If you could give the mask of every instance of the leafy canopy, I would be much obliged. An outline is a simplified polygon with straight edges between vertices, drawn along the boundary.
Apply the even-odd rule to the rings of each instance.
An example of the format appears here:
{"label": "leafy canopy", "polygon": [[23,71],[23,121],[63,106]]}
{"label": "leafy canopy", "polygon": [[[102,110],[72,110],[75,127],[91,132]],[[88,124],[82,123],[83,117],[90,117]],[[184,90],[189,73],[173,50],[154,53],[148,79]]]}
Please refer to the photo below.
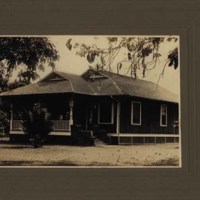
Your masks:
{"label": "leafy canopy", "polygon": [[[129,66],[125,74],[130,76],[136,79],[137,77],[138,70],[142,69],[142,73],[144,78],[146,75],[146,71],[154,69],[157,65],[161,56],[160,44],[172,42],[177,43],[178,37],[107,37],[108,44],[108,48],[100,48],[95,45],[87,45],[83,43],[77,43],[73,44],[71,38],[67,41],[66,45],[69,50],[76,49],[76,54],[82,57],[85,57],[90,64],[95,62],[97,58],[101,61],[96,65],[97,70],[106,70],[111,71],[116,70],[118,74],[124,68],[124,62],[129,63]],[[173,66],[176,70],[178,67],[178,47],[177,47],[168,52],[165,64],[163,68],[162,75],[164,74],[164,70],[167,65],[170,67]],[[112,65],[114,61],[122,50],[126,52],[125,55],[125,60],[124,58],[114,66]]]}
{"label": "leafy canopy", "polygon": [[32,80],[36,80],[39,76],[36,70],[40,70],[44,71],[44,64],[47,63],[50,67],[55,68],[54,62],[59,58],[58,53],[54,45],[50,42],[48,38],[44,37],[1,37],[0,40],[0,87],[3,91],[9,89],[8,83],[13,71],[19,69],[20,64],[25,67],[18,71],[18,75],[19,81],[17,81],[10,87],[15,87],[30,83]]}

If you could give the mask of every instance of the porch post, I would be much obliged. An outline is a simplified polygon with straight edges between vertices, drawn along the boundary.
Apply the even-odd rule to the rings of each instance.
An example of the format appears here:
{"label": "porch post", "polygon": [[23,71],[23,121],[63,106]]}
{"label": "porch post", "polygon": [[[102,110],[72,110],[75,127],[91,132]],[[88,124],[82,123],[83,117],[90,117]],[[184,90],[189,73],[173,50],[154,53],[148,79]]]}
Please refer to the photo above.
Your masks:
{"label": "porch post", "polygon": [[10,130],[13,130],[13,104],[11,104],[10,109]]}
{"label": "porch post", "polygon": [[117,105],[117,114],[116,127],[116,132],[118,136],[118,145],[120,142],[120,135],[119,137],[120,131],[120,102],[118,102]]}
{"label": "porch post", "polygon": [[73,125],[73,109],[74,103],[72,97],[69,101],[69,131],[71,131],[71,125]]}

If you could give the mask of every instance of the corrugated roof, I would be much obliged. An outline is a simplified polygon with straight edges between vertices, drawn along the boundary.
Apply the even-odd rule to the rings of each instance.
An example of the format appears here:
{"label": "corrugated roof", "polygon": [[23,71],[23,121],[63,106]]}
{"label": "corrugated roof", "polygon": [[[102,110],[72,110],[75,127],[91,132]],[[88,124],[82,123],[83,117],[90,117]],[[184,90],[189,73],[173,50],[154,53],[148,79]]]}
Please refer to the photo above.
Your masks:
{"label": "corrugated roof", "polygon": [[121,91],[121,93],[125,95],[141,97],[151,99],[167,101],[174,102],[178,102],[178,95],[177,95],[166,89],[152,82],[144,80],[138,79],[133,79],[133,78],[118,74],[107,72],[102,72],[102,73],[111,79]]}
{"label": "corrugated roof", "polygon": [[[49,74],[43,79],[37,83],[32,84],[18,88],[5,92],[0,94],[0,96],[10,96],[23,95],[42,94],[61,93],[74,93],[93,94],[91,90],[88,85],[87,81],[85,81],[82,77],[77,75],[54,71]],[[56,75],[60,75],[59,76],[64,79],[57,79]],[[55,74],[55,79],[51,76]]]}
{"label": "corrugated roof", "polygon": [[72,92],[71,88],[68,83],[68,81],[54,81],[50,82],[50,81],[48,82],[40,82],[32,84],[15,89],[5,92],[0,94],[0,96],[8,96],[23,95],[40,94],[60,93]]}
{"label": "corrugated roof", "polygon": [[[52,72],[43,79],[37,83],[29,85],[5,92],[0,94],[0,96],[7,96],[24,95],[39,94],[62,93],[78,93],[92,95],[126,95],[146,98],[151,99],[167,101],[174,102],[178,102],[178,97],[174,94],[166,89],[156,85],[156,84],[148,81],[142,80],[138,80],[140,79],[134,80],[133,78],[113,73],[107,72],[97,72],[93,69],[89,69],[81,76],[76,75],[62,72],[57,72],[59,71]],[[97,73],[103,75],[102,78],[98,75],[96,80],[95,78]],[[60,79],[57,77],[57,80],[52,77],[55,76],[53,75],[62,77]],[[95,73],[91,73],[92,70]]]}
{"label": "corrugated roof", "polygon": [[93,93],[90,88],[88,82],[81,77],[81,76],[68,73],[60,72],[57,71],[56,73],[61,76],[65,79],[69,81],[73,92],[78,93],[89,94],[93,94]]}

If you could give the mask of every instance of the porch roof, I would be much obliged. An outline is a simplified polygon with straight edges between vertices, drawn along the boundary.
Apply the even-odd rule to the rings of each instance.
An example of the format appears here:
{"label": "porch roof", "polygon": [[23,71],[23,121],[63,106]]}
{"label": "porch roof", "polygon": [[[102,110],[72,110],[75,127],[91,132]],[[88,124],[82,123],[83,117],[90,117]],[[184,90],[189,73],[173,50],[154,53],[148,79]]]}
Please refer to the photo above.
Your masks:
{"label": "porch roof", "polygon": [[[140,79],[134,80],[133,78],[113,73],[107,72],[97,72],[93,69],[88,69],[82,76],[61,72],[52,72],[46,77],[42,80],[37,83],[25,86],[12,90],[5,92],[0,94],[0,96],[8,96],[25,95],[42,94],[65,93],[75,93],[100,96],[115,95],[124,95],[133,96],[151,99],[158,100],[173,102],[178,102],[178,96],[175,94],[162,87],[158,86],[154,83],[148,81],[142,80],[138,80]],[[51,78],[56,75],[60,77],[58,80]],[[98,73],[98,76],[95,76],[95,73]]]}
{"label": "porch roof", "polygon": [[[0,93],[0,96],[10,96],[29,95],[46,94],[63,93],[74,93],[87,94],[91,95],[93,94],[87,83],[84,79],[77,75],[71,74],[67,74],[60,72],[53,72],[49,74],[45,77],[45,78],[38,82],[11,90],[8,91],[3,93]],[[51,77],[53,73],[60,76],[61,79],[56,80]]]}

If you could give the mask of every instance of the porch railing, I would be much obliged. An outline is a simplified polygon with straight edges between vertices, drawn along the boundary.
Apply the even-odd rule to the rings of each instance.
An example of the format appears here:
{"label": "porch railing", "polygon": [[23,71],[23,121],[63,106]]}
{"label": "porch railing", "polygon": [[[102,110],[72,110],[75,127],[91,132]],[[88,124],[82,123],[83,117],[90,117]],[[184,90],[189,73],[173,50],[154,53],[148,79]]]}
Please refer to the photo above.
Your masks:
{"label": "porch railing", "polygon": [[56,131],[69,131],[69,120],[52,120],[53,124],[53,130]]}
{"label": "porch railing", "polygon": [[[53,124],[53,128],[52,126],[53,131],[67,131],[71,130],[68,128],[70,127],[69,124],[69,120],[52,120]],[[23,131],[23,127],[21,123],[21,120],[12,120],[12,131]]]}
{"label": "porch railing", "polygon": [[10,129],[17,131],[23,131],[23,127],[21,123],[21,120],[12,120],[12,128]]}

